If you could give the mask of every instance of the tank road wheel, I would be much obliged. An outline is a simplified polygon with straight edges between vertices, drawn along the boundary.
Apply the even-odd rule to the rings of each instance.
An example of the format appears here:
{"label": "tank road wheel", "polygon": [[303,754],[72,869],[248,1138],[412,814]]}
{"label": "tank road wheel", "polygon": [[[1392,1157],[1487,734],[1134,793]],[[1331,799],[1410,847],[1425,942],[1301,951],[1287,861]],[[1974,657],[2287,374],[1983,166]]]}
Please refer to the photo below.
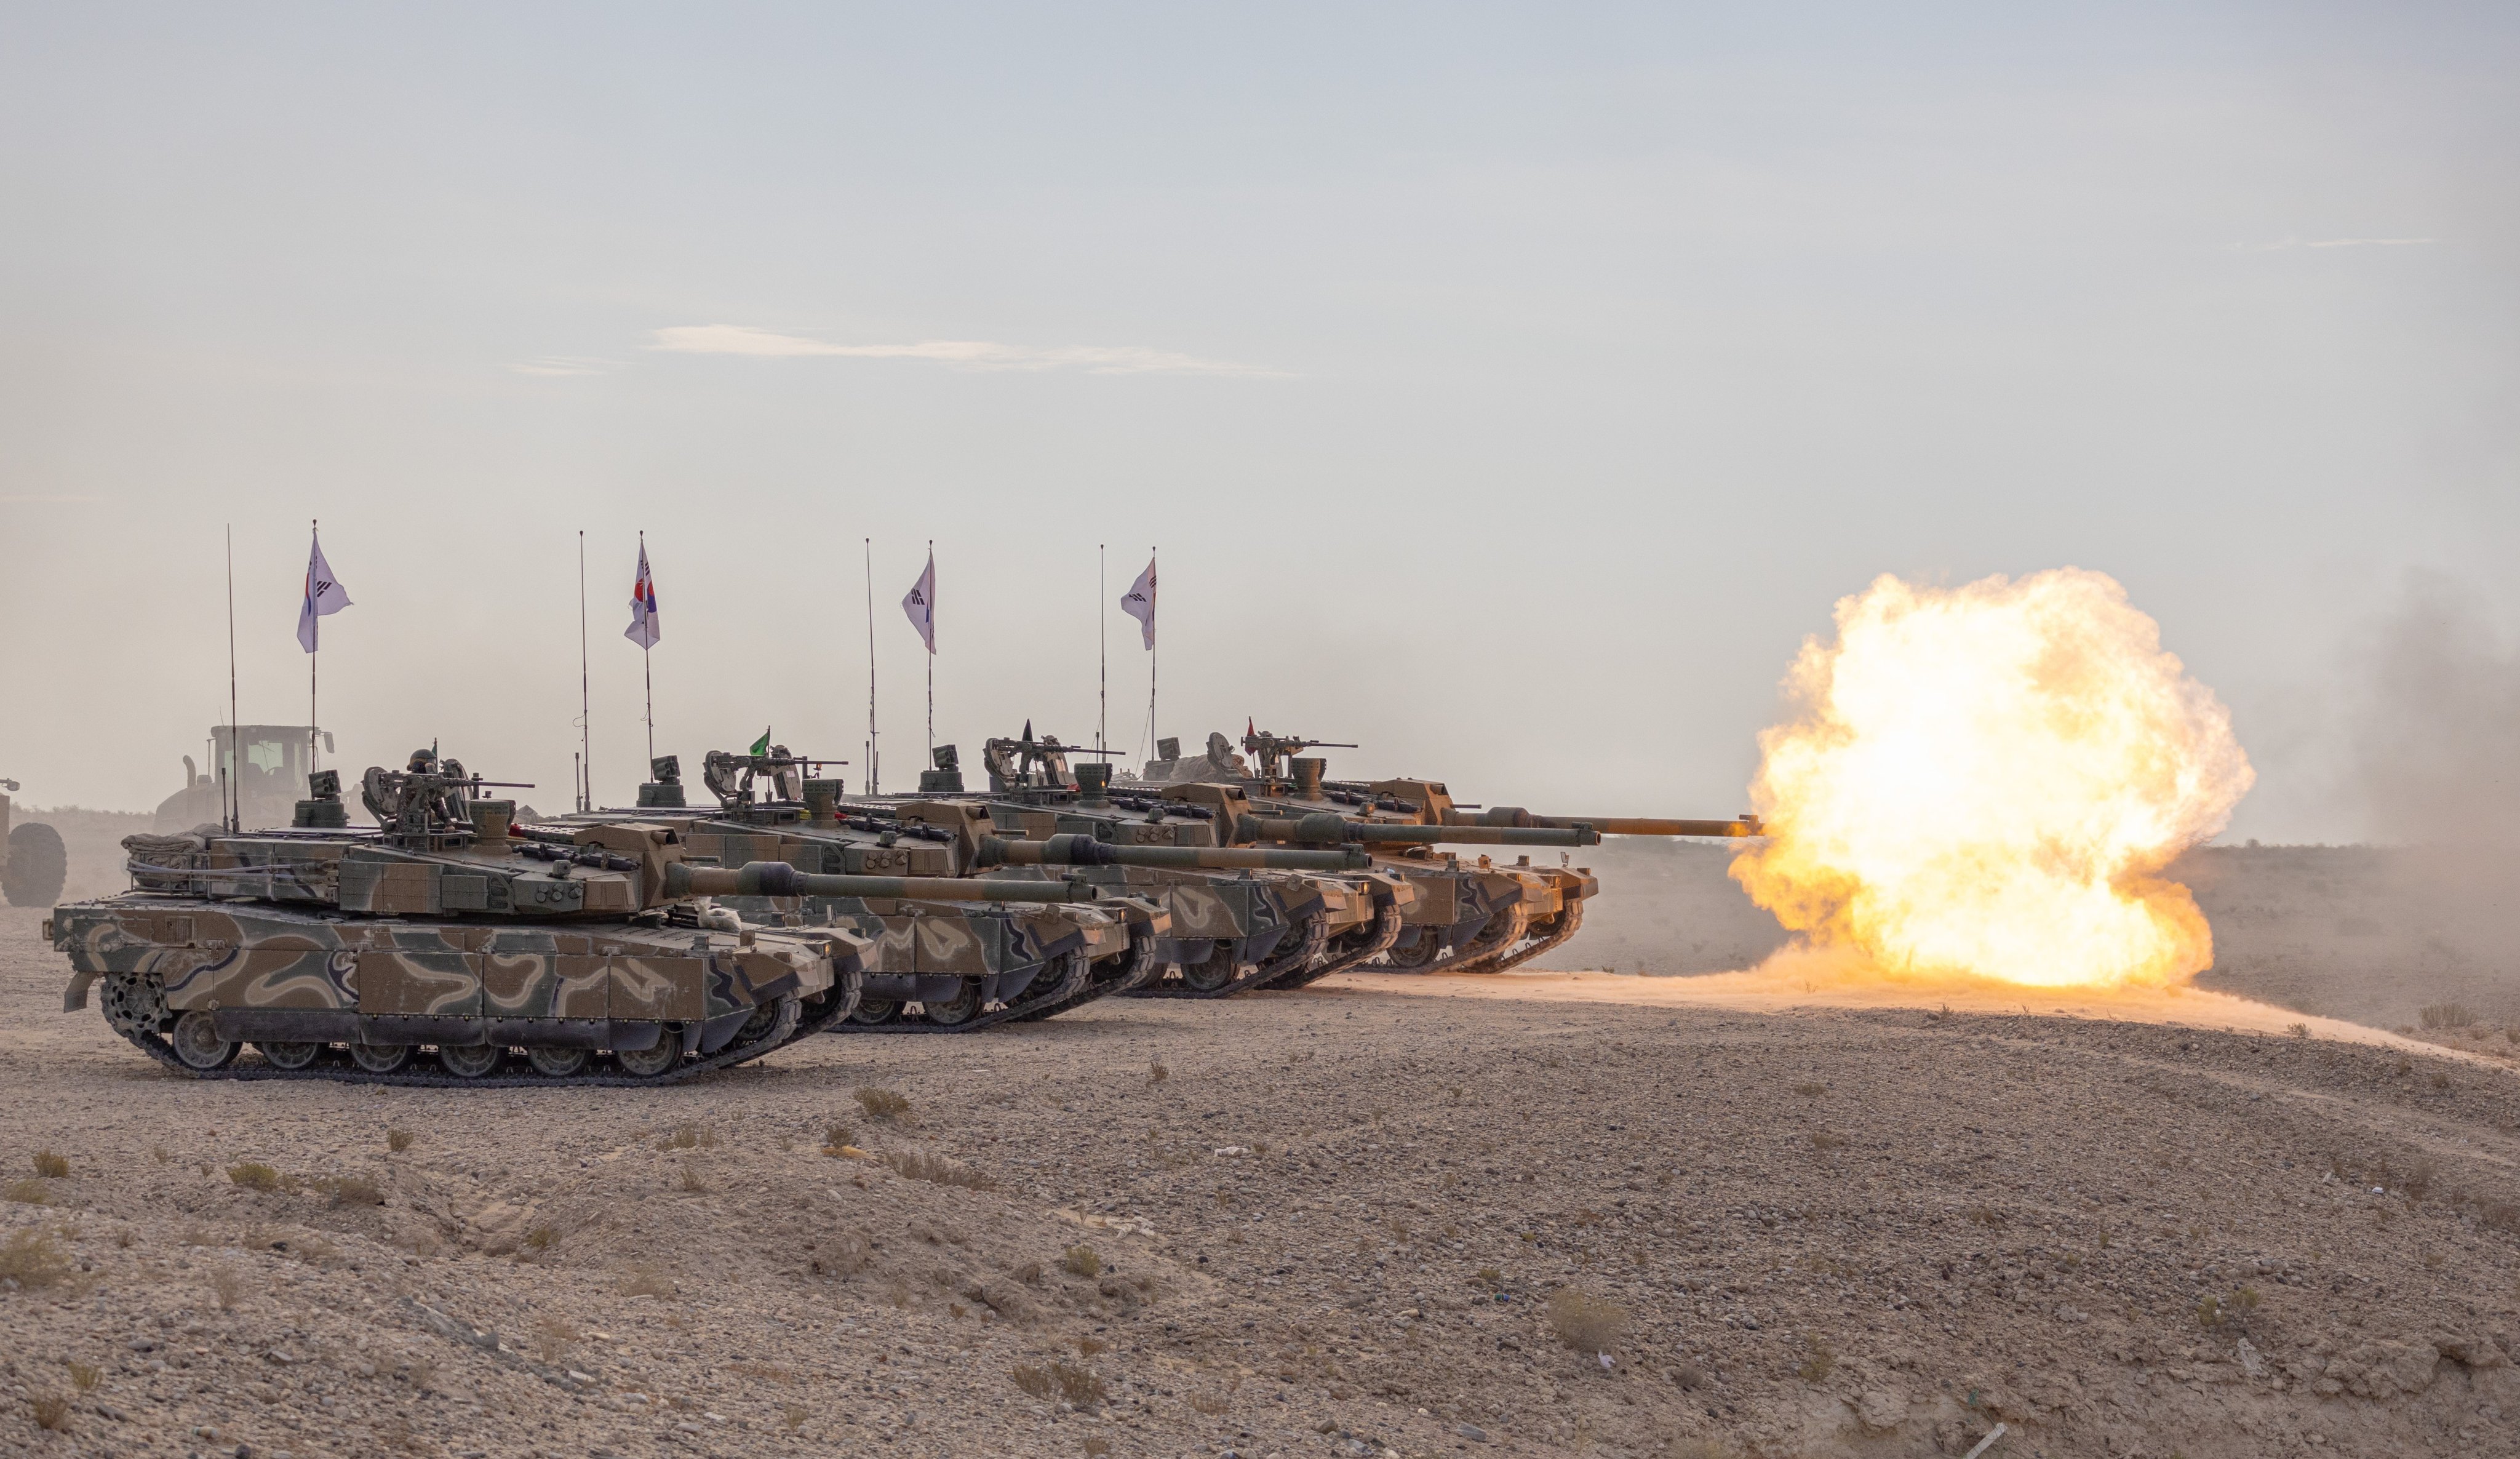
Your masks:
{"label": "tank road wheel", "polygon": [[527,1049],[527,1062],[538,1073],[555,1078],[572,1077],[582,1072],[590,1061],[590,1051],[582,1048],[556,1048],[539,1047]]}
{"label": "tank road wheel", "polygon": [[862,999],[858,1005],[847,1017],[846,1022],[859,1025],[874,1026],[890,1022],[899,1014],[901,1006],[897,1001],[887,1000]]}
{"label": "tank road wheel", "polygon": [[663,1030],[657,1042],[649,1049],[636,1051],[616,1051],[614,1056],[624,1072],[639,1078],[657,1078],[676,1070],[682,1062],[680,1031],[669,1027]]}
{"label": "tank road wheel", "polygon": [[225,1067],[236,1057],[240,1045],[218,1035],[213,1014],[205,1010],[194,1010],[184,1014],[177,1022],[171,1041],[176,1056],[187,1068],[201,1071],[209,1071]]}
{"label": "tank road wheel", "polygon": [[305,1069],[313,1065],[325,1050],[325,1044],[313,1042],[276,1041],[257,1041],[255,1047],[265,1062],[277,1069],[293,1071]]}
{"label": "tank road wheel", "polygon": [[953,999],[946,1001],[931,1001],[923,1004],[923,1017],[927,1023],[940,1026],[958,1026],[969,1021],[980,1009],[981,1003],[976,980],[964,980]]}
{"label": "tank road wheel", "polygon": [[1405,933],[1385,955],[1390,966],[1405,972],[1421,972],[1434,962],[1442,947],[1442,935],[1434,929],[1424,928],[1413,934]]}
{"label": "tank road wheel", "polygon": [[1181,966],[1184,982],[1189,988],[1200,992],[1213,992],[1231,983],[1238,971],[1226,939],[1218,939],[1209,957],[1198,963],[1184,962]]}
{"label": "tank road wheel", "polygon": [[484,1077],[496,1070],[507,1052],[504,1047],[486,1044],[477,1046],[440,1046],[437,1056],[439,1064],[451,1074],[468,1079]]}
{"label": "tank road wheel", "polygon": [[407,1045],[383,1045],[353,1043],[348,1046],[351,1062],[358,1070],[375,1074],[388,1074],[401,1071],[414,1061],[414,1049]]}
{"label": "tank road wheel", "polygon": [[758,1006],[739,1030],[731,1045],[735,1047],[748,1047],[766,1040],[782,1043],[792,1037],[803,1017],[802,1002],[796,995],[788,994]]}

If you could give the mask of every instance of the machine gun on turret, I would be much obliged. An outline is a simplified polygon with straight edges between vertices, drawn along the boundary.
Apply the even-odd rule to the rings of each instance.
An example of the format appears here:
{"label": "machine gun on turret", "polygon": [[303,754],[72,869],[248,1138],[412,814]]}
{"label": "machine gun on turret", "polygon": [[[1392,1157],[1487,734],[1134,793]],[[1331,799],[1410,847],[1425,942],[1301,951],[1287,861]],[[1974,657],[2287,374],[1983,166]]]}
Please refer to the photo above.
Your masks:
{"label": "machine gun on turret", "polygon": [[733,812],[755,803],[754,782],[767,777],[773,800],[801,804],[806,798],[807,785],[818,767],[847,764],[845,760],[794,755],[786,746],[769,744],[767,734],[753,749],[742,753],[721,751],[707,751],[703,760],[703,781],[725,811]]}
{"label": "machine gun on turret", "polygon": [[[376,822],[386,844],[411,849],[440,849],[473,841],[477,829],[472,805],[484,788],[533,788],[531,783],[493,782],[468,772],[458,758],[441,758],[433,747],[414,751],[402,772],[388,771],[380,766],[369,766],[360,783],[362,802]],[[299,802],[295,824],[302,828],[340,827],[338,772],[321,771],[310,776],[310,799]]]}
{"label": "machine gun on turret", "polygon": [[1076,791],[1080,783],[1068,764],[1069,755],[1094,756],[1106,763],[1088,767],[1098,789],[1109,783],[1108,759],[1119,752],[1061,743],[1055,733],[1036,739],[1029,719],[1019,739],[992,738],[984,743],[983,763],[991,778],[991,792],[1039,791]]}
{"label": "machine gun on turret", "polygon": [[1361,748],[1354,744],[1343,742],[1329,742],[1299,736],[1282,736],[1267,731],[1247,732],[1241,741],[1242,750],[1252,757],[1257,778],[1267,782],[1284,779],[1288,759],[1319,748]]}

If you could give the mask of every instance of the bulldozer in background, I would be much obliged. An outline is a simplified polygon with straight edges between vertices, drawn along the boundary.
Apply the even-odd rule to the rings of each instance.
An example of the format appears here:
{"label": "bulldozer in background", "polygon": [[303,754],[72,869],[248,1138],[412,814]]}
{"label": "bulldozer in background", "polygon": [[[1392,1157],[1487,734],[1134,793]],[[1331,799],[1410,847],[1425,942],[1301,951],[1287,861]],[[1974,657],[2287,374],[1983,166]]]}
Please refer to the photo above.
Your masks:
{"label": "bulldozer in background", "polygon": [[183,756],[186,785],[158,805],[153,824],[154,835],[177,835],[201,826],[221,826],[227,820],[221,770],[237,796],[240,831],[290,826],[313,769],[310,752],[312,737],[320,733],[326,753],[334,752],[333,735],[304,726],[266,725],[211,726],[202,770],[190,755]]}
{"label": "bulldozer in background", "polygon": [[[67,851],[62,838],[52,826],[34,822],[12,824],[12,803],[7,794],[0,794],[0,894],[13,906],[51,906],[61,894],[67,878]],[[0,792],[15,793],[22,788],[16,780],[0,779]]]}

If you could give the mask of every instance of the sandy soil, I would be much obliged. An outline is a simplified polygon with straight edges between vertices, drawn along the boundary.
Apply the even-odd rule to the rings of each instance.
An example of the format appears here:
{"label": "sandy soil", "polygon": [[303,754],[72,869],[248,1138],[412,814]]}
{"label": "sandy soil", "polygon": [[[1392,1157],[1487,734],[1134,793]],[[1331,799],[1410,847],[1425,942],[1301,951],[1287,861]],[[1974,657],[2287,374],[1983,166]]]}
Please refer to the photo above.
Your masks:
{"label": "sandy soil", "polygon": [[[726,1078],[642,1096],[185,1083],[58,1005],[62,976],[29,912],[0,912],[0,1163],[9,1185],[1,1258],[37,1284],[0,1292],[0,1444],[31,1454],[1961,1454],[2002,1423],[1990,1455],[2520,1453],[2520,1085],[2504,1069],[2370,1042],[2243,1031],[2032,1013],[1831,1008],[1698,980],[1345,980],[1219,1005],[1124,1002],[978,1038],[822,1039]],[[884,1160],[940,1155],[992,1189],[916,1179]],[[905,1095],[906,1118],[869,1118],[859,1087]],[[29,1398],[66,1398],[61,1431],[38,1430]],[[66,1177],[34,1176],[38,1151],[67,1159]]]}

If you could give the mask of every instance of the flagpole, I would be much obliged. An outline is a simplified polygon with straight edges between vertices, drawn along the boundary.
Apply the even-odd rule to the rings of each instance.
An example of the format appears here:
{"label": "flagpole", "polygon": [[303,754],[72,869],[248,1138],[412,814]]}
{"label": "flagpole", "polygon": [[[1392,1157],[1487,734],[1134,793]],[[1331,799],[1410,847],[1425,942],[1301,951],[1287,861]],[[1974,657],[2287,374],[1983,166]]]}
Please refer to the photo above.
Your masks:
{"label": "flagpole", "polygon": [[871,537],[862,539],[864,553],[866,615],[868,634],[869,720],[867,793],[870,797],[879,794],[879,771],[877,748],[877,672],[875,623],[872,605],[872,577]]}
{"label": "flagpole", "polygon": [[592,810],[591,780],[591,701],[590,694],[584,531],[578,531],[581,612],[581,713],[582,747],[579,763],[578,809],[584,811]]}
{"label": "flagpole", "polygon": [[[933,679],[934,654],[932,646],[934,601],[933,584],[931,577],[928,610],[929,645],[926,660],[926,737],[929,759],[932,765],[934,745],[933,724]],[[928,539],[928,564],[932,570],[933,539]]]}
{"label": "flagpole", "polygon": [[[231,523],[226,529],[228,618],[231,681],[230,750],[228,759],[232,766],[238,753],[238,730],[236,722],[238,715],[237,663],[235,624],[233,558],[233,530]],[[223,806],[223,817],[232,833],[241,831],[241,811],[231,801],[227,793],[235,777],[224,772],[220,775]]]}
{"label": "flagpole", "polygon": [[1100,640],[1099,699],[1097,752],[1106,751],[1107,707],[1107,544],[1098,544],[1098,599],[1101,605],[1098,625]]}
{"label": "flagpole", "polygon": [[[643,632],[643,676],[646,692],[646,714],[647,744],[651,765],[650,774],[653,774],[652,763],[655,757],[653,752],[652,684],[651,633]],[[644,544],[644,529],[639,534],[641,564],[645,565]]]}
{"label": "flagpole", "polygon": [[[310,639],[317,646],[309,649],[310,684],[309,770],[311,775],[315,767],[319,735],[317,727],[320,722],[317,695],[318,663],[320,657],[320,613],[310,613]],[[310,519],[310,533],[316,554],[320,554],[320,520]]]}
{"label": "flagpole", "polygon": [[[1159,649],[1156,644],[1149,643],[1149,699],[1148,739],[1156,738],[1156,691]],[[1148,623],[1151,630],[1153,617],[1159,606],[1159,572],[1154,580],[1154,590],[1150,596]],[[1155,569],[1159,553],[1156,548],[1150,547],[1150,572]]]}

